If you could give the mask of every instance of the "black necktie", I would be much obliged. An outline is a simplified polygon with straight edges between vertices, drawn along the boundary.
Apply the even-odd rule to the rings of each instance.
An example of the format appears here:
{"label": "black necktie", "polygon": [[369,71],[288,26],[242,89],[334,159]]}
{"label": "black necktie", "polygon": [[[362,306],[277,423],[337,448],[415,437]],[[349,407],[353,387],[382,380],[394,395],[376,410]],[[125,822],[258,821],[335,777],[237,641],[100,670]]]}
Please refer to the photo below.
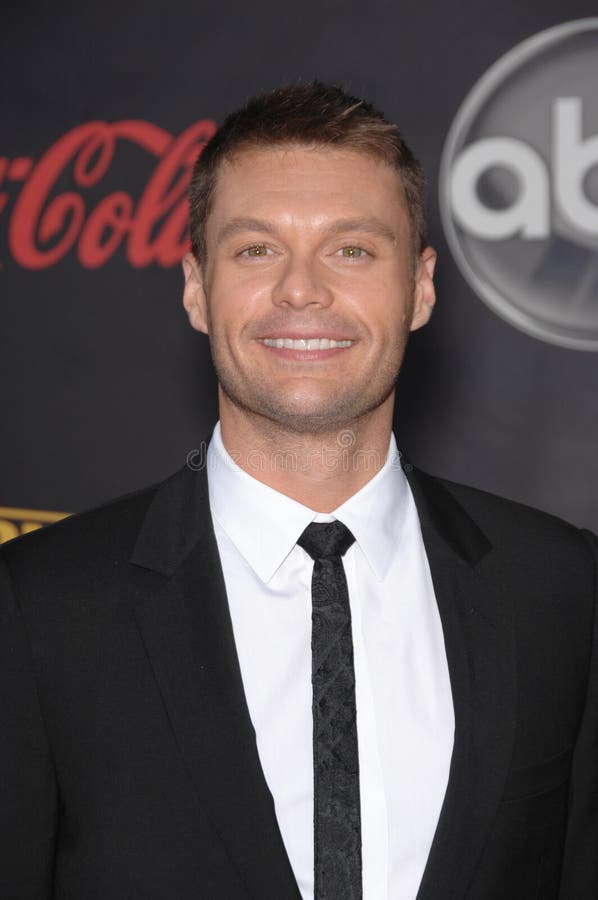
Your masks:
{"label": "black necktie", "polygon": [[314,860],[315,900],[362,900],[362,868],[358,752],[352,634],[348,591],[342,556],[354,541],[353,535],[340,521],[329,523],[310,523],[297,542],[314,560],[312,580],[312,690],[314,782]]}

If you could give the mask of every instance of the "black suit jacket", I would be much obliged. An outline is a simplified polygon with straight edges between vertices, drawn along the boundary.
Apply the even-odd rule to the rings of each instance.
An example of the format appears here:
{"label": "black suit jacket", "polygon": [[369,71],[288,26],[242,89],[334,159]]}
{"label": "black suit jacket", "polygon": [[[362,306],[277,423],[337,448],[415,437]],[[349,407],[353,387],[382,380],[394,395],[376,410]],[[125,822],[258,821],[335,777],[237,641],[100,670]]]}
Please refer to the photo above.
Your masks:
{"label": "black suit jacket", "polygon": [[[0,899],[11,900],[300,900],[278,828],[272,800],[262,773],[241,682],[221,570],[208,507],[206,476],[185,467],[166,481],[5,545],[0,551]],[[596,538],[549,516],[472,489],[435,479],[405,465],[418,508],[444,632],[457,723],[448,789],[417,900],[594,900],[598,895],[598,673],[596,654]]]}

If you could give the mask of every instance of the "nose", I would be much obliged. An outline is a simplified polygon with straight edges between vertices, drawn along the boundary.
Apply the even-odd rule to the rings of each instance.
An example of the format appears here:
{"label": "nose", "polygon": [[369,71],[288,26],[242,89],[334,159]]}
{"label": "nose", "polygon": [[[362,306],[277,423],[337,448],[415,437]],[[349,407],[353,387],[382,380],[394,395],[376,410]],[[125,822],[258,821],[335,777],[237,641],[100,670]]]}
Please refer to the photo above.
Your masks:
{"label": "nose", "polygon": [[323,273],[319,271],[317,260],[305,256],[291,255],[286,261],[272,292],[273,303],[278,306],[285,306],[298,309],[306,307],[313,304],[322,307],[329,307],[333,300],[333,296],[323,277]]}

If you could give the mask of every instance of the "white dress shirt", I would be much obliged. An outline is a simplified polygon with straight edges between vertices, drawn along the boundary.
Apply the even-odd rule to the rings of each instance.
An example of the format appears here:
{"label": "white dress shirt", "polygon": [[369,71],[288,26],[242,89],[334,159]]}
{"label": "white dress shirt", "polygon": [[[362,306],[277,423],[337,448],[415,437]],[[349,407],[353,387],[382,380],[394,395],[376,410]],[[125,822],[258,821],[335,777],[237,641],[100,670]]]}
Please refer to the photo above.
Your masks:
{"label": "white dress shirt", "polygon": [[223,571],[244,688],[263,773],[274,800],[278,824],[303,900],[313,900],[313,779],[311,663],[311,580],[313,561],[295,542],[311,521],[341,520],[356,538],[343,558],[350,600],[354,653],[360,788],[364,900],[415,900],[429,853],[447,785],[454,733],[454,712],[442,629],[415,504],[403,472],[393,436],[385,466],[357,493],[328,516],[321,515],[258,481],[239,468],[224,449],[218,424],[208,449],[207,461],[210,504]]}

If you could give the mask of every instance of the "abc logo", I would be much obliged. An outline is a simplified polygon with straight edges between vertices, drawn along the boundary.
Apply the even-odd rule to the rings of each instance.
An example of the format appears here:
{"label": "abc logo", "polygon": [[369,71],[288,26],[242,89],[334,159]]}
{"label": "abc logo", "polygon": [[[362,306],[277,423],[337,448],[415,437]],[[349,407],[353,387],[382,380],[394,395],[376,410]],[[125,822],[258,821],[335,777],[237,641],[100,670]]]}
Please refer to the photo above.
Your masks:
{"label": "abc logo", "polygon": [[443,223],[451,249],[462,272],[479,296],[502,318],[535,337],[570,348],[598,351],[598,17],[568,23],[541,33],[514,48],[482,77],[459,110],[444,147],[440,177],[440,200]]}

